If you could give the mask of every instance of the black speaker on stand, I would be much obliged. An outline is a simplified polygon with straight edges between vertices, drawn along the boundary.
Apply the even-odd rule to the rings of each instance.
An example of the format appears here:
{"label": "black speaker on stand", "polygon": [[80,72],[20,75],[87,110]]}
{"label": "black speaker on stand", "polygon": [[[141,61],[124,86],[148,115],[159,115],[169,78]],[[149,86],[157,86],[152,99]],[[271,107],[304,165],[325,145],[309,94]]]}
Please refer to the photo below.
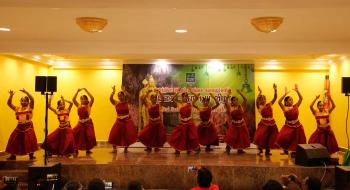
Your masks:
{"label": "black speaker on stand", "polygon": [[56,190],[60,189],[61,173],[61,163],[52,163],[48,164],[47,142],[48,130],[48,96],[52,94],[57,91],[57,76],[36,76],[35,81],[35,92],[41,92],[42,95],[45,95],[46,106],[45,111],[45,139],[43,145],[44,148],[45,146],[44,164],[34,164],[28,168],[28,186],[29,190],[38,190],[45,189]]}
{"label": "black speaker on stand", "polygon": [[296,165],[309,166],[321,166],[330,162],[330,155],[327,149],[327,148],[320,144],[298,144],[296,152],[295,163]]}

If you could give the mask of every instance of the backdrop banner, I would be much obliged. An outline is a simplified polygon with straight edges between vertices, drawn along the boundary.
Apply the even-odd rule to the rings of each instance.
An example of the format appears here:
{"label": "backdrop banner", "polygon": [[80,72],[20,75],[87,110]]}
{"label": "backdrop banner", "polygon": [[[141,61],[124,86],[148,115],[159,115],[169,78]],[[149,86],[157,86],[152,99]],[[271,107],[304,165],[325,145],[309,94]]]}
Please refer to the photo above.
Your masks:
{"label": "backdrop banner", "polygon": [[[255,109],[254,76],[254,64],[226,64],[224,65],[208,64],[129,64],[123,64],[123,73],[122,84],[131,95],[131,101],[130,106],[131,116],[140,131],[147,123],[148,119],[147,112],[144,105],[140,101],[142,96],[150,90],[157,88],[164,94],[165,100],[164,106],[162,107],[164,124],[169,134],[179,121],[179,114],[175,103],[171,101],[171,97],[180,87],[184,88],[191,87],[193,92],[200,93],[200,98],[196,103],[201,106],[201,98],[205,97],[209,97],[209,93],[213,93],[220,103],[219,107],[213,111],[212,120],[215,123],[221,137],[225,134],[227,126],[228,117],[225,108],[224,103],[228,90],[232,90],[231,96],[237,96],[242,103],[242,99],[237,93],[238,88],[247,96],[248,100],[245,110],[245,117],[250,133],[252,140],[255,130]],[[193,108],[193,118],[196,125],[200,121],[198,112]],[[194,98],[193,94],[189,93],[190,101]],[[211,105],[215,104],[214,100],[210,100]]]}

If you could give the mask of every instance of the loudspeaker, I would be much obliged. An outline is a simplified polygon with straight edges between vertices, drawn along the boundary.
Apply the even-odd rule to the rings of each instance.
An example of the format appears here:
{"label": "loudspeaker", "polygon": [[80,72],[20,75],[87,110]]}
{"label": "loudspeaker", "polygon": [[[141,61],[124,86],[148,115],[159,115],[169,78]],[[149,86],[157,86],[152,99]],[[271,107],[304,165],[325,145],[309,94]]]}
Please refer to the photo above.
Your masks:
{"label": "loudspeaker", "polygon": [[38,92],[56,92],[57,90],[57,77],[55,76],[36,76],[35,83],[35,91]]}
{"label": "loudspeaker", "polygon": [[59,163],[50,163],[47,165],[33,165],[29,167],[28,168],[28,189],[30,190],[53,189],[57,190],[61,189],[61,164]]}
{"label": "loudspeaker", "polygon": [[336,166],[335,171],[335,180],[336,190],[346,190],[350,189],[350,166]]}
{"label": "loudspeaker", "polygon": [[296,165],[309,166],[317,166],[327,164],[330,162],[330,155],[327,149],[327,148],[320,144],[298,144],[296,152],[295,163]]}
{"label": "loudspeaker", "polygon": [[342,77],[342,93],[349,94],[350,92],[350,77]]}

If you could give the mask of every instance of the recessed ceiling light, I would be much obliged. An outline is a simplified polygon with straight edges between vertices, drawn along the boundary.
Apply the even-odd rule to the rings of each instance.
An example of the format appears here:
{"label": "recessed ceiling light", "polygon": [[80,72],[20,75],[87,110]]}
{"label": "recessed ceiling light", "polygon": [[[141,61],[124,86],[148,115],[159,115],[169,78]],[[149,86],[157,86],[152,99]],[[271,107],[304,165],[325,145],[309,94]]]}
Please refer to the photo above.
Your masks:
{"label": "recessed ceiling light", "polygon": [[268,65],[276,65],[280,63],[276,60],[271,60],[265,63]]}
{"label": "recessed ceiling light", "polygon": [[319,58],[316,60],[321,61],[326,61],[328,59],[324,58]]}
{"label": "recessed ceiling light", "polygon": [[273,33],[278,31],[276,29],[271,31]]}
{"label": "recessed ceiling light", "polygon": [[41,56],[49,57],[53,55],[50,54],[44,54]]}
{"label": "recessed ceiling light", "polygon": [[3,32],[8,32],[12,30],[10,28],[0,27],[0,31]]}
{"label": "recessed ceiling light", "polygon": [[19,57],[23,56],[20,54],[15,54],[15,56]]}
{"label": "recessed ceiling light", "polygon": [[186,29],[176,29],[175,32],[178,33],[187,33],[189,31]]}
{"label": "recessed ceiling light", "polygon": [[338,55],[336,54],[330,54],[327,56],[332,57],[336,57]]}
{"label": "recessed ceiling light", "polygon": [[40,56],[36,55],[32,57],[34,60],[40,60],[42,58]]}
{"label": "recessed ceiling light", "polygon": [[52,65],[56,62],[54,60],[50,60],[49,59],[48,64]]}

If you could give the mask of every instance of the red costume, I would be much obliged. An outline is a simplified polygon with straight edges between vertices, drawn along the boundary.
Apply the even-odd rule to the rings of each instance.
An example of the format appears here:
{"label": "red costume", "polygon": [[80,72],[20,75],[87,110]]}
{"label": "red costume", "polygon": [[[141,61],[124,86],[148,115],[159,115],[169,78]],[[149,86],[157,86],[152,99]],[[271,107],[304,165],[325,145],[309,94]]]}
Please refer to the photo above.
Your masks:
{"label": "red costume", "polygon": [[298,144],[304,144],[306,143],[306,139],[303,127],[298,118],[299,113],[298,108],[297,106],[293,106],[293,108],[289,110],[284,112],[285,117],[286,119],[285,123],[277,137],[277,144],[282,148],[285,150],[296,151],[297,145]]}
{"label": "red costume", "polygon": [[129,106],[127,102],[120,102],[115,105],[115,108],[118,116],[110,132],[109,139],[108,141],[110,144],[125,147],[127,147],[132,144],[136,142],[137,138],[137,131],[133,122],[129,114]]}
{"label": "red costume", "polygon": [[197,131],[197,129],[192,120],[192,107],[191,103],[186,103],[179,109],[180,117],[181,121],[173,130],[169,138],[168,143],[175,149],[180,151],[183,150],[194,150],[198,148],[199,146]]}
{"label": "red costume", "polygon": [[89,116],[90,114],[90,107],[88,106],[79,106],[78,109],[79,122],[77,124],[73,129],[75,146],[75,150],[89,150],[93,148],[97,144],[95,135],[93,122]]}
{"label": "red costume", "polygon": [[199,125],[197,130],[198,132],[199,143],[202,145],[206,145],[217,144],[218,142],[218,133],[216,128],[212,122],[210,121],[212,109],[210,107],[205,110],[201,111],[200,112],[200,117],[202,122]]}
{"label": "red costume", "polygon": [[[331,154],[339,151],[338,143],[337,142],[333,131],[329,125],[329,114],[325,115],[319,116],[316,116],[316,118],[318,126],[316,130],[311,136],[309,140],[309,143],[319,143],[325,146]],[[322,119],[326,119],[327,123],[326,126],[322,126],[320,123],[321,118]]]}
{"label": "red costume", "polygon": [[238,108],[230,111],[231,121],[230,121],[228,129],[224,138],[224,140],[231,148],[236,149],[242,149],[250,147],[249,131],[247,127],[246,123],[243,117],[244,113],[242,106],[238,106]]}
{"label": "red costume", "polygon": [[149,121],[147,126],[144,128],[142,130],[139,134],[138,137],[142,144],[143,143],[145,146],[150,147],[155,147],[155,148],[159,147],[163,147],[163,146],[166,141],[166,134],[165,130],[160,114],[160,106],[161,105],[157,104],[148,108],[149,117]]}
{"label": "red costume", "polygon": [[217,185],[213,184],[211,186],[207,188],[197,187],[191,188],[191,190],[219,190],[219,187]]}
{"label": "red costume", "polygon": [[29,153],[31,153],[37,150],[38,150],[37,140],[34,129],[33,128],[33,124],[31,120],[32,116],[32,109],[30,108],[25,109],[27,110],[20,110],[20,108],[16,108],[15,112],[16,114],[16,118],[18,121],[17,127],[15,129],[12,133],[8,141],[7,147],[6,148],[6,152],[11,154],[14,155],[25,155]]}
{"label": "red costume", "polygon": [[74,153],[74,138],[73,131],[70,124],[69,119],[69,112],[68,110],[64,110],[60,111],[59,109],[58,113],[59,112],[57,116],[60,123],[58,128],[49,135],[48,134],[47,141],[48,151],[53,154],[56,155],[65,155],[69,154]]}
{"label": "red costume", "polygon": [[264,106],[261,110],[261,116],[262,116],[261,120],[258,125],[258,127],[255,133],[253,143],[257,145],[259,148],[270,149],[278,147],[275,144],[278,133],[278,129],[274,119],[273,116],[273,111],[270,103]]}

